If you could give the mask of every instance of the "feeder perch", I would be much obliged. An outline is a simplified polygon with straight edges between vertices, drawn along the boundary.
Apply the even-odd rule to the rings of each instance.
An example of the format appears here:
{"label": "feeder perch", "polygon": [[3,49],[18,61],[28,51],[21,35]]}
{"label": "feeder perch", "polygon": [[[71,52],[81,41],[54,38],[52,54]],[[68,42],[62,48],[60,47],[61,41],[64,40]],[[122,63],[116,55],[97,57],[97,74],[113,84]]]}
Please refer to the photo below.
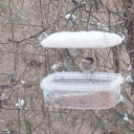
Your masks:
{"label": "feeder perch", "polygon": [[44,47],[51,48],[105,48],[114,46],[122,43],[124,39],[124,36],[122,37],[117,34],[105,32],[97,31],[82,31],[78,32],[60,32],[52,34],[41,41],[41,45]]}
{"label": "feeder perch", "polygon": [[120,92],[121,88],[120,86],[123,82],[124,78],[120,75],[122,74],[96,72],[92,74],[87,74],[80,72],[57,72],[50,75],[43,79],[40,85],[43,90],[45,101],[45,106],[52,107],[62,108],[75,109],[107,109],[112,107],[116,105],[120,100]]}

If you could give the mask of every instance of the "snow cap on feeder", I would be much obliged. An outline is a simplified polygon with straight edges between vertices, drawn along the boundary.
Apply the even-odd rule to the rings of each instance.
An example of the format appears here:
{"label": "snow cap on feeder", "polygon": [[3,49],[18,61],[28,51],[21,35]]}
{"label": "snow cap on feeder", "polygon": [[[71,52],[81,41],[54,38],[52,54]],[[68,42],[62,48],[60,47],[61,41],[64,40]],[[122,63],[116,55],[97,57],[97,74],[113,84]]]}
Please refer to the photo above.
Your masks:
{"label": "snow cap on feeder", "polygon": [[122,37],[117,34],[113,33],[111,33],[100,31],[85,31],[73,32],[69,32],[65,31],[67,32],[62,32],[54,33],[48,36],[48,37],[41,41],[41,45],[44,47],[53,48],[105,48],[114,46],[122,43],[124,39],[124,36]]}

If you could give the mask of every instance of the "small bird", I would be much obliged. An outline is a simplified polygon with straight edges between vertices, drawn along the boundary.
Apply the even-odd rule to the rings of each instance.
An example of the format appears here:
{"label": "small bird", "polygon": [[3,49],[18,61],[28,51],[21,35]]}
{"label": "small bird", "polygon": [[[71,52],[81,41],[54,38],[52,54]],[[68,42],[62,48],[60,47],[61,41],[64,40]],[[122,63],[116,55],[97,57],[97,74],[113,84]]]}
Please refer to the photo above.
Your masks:
{"label": "small bird", "polygon": [[79,1],[75,0],[72,0],[72,3],[75,5],[79,4],[80,5],[85,5],[87,0],[77,0]]}
{"label": "small bird", "polygon": [[16,72],[12,73],[7,76],[7,79],[8,83],[15,83],[17,80],[17,76]]}
{"label": "small bird", "polygon": [[80,66],[81,70],[84,72],[89,72],[93,73],[94,67],[94,61],[92,57],[87,57],[81,61]]}

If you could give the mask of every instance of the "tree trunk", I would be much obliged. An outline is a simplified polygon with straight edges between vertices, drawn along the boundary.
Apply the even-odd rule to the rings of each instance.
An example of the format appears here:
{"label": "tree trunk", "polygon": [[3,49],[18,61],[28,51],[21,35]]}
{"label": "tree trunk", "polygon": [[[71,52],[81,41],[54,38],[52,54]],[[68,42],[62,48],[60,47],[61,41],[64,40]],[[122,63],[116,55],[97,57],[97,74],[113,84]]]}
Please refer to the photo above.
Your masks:
{"label": "tree trunk", "polygon": [[[128,31],[127,45],[126,46],[130,59],[130,63],[132,67],[131,73],[133,81],[131,89],[131,95],[133,95],[134,93],[134,69],[133,71],[134,67],[134,35],[133,37],[134,33],[133,35],[134,29],[132,28],[134,28],[133,24],[134,20],[133,22],[133,17],[131,17],[131,20],[126,23],[126,28]],[[125,16],[127,17],[126,13]]]}

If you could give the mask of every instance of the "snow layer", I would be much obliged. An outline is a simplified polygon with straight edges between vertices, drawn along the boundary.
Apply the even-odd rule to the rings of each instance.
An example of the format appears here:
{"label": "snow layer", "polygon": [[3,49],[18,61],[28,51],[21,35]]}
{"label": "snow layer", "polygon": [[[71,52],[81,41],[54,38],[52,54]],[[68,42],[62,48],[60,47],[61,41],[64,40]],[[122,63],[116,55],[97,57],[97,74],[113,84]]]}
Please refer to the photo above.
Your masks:
{"label": "snow layer", "polygon": [[81,31],[79,32],[60,32],[49,35],[48,37],[41,41],[41,45],[44,47],[53,48],[104,48],[111,47],[116,45],[121,44],[124,39],[124,37],[122,37],[117,34],[105,32],[97,31],[91,31],[87,32],[85,31]]}

